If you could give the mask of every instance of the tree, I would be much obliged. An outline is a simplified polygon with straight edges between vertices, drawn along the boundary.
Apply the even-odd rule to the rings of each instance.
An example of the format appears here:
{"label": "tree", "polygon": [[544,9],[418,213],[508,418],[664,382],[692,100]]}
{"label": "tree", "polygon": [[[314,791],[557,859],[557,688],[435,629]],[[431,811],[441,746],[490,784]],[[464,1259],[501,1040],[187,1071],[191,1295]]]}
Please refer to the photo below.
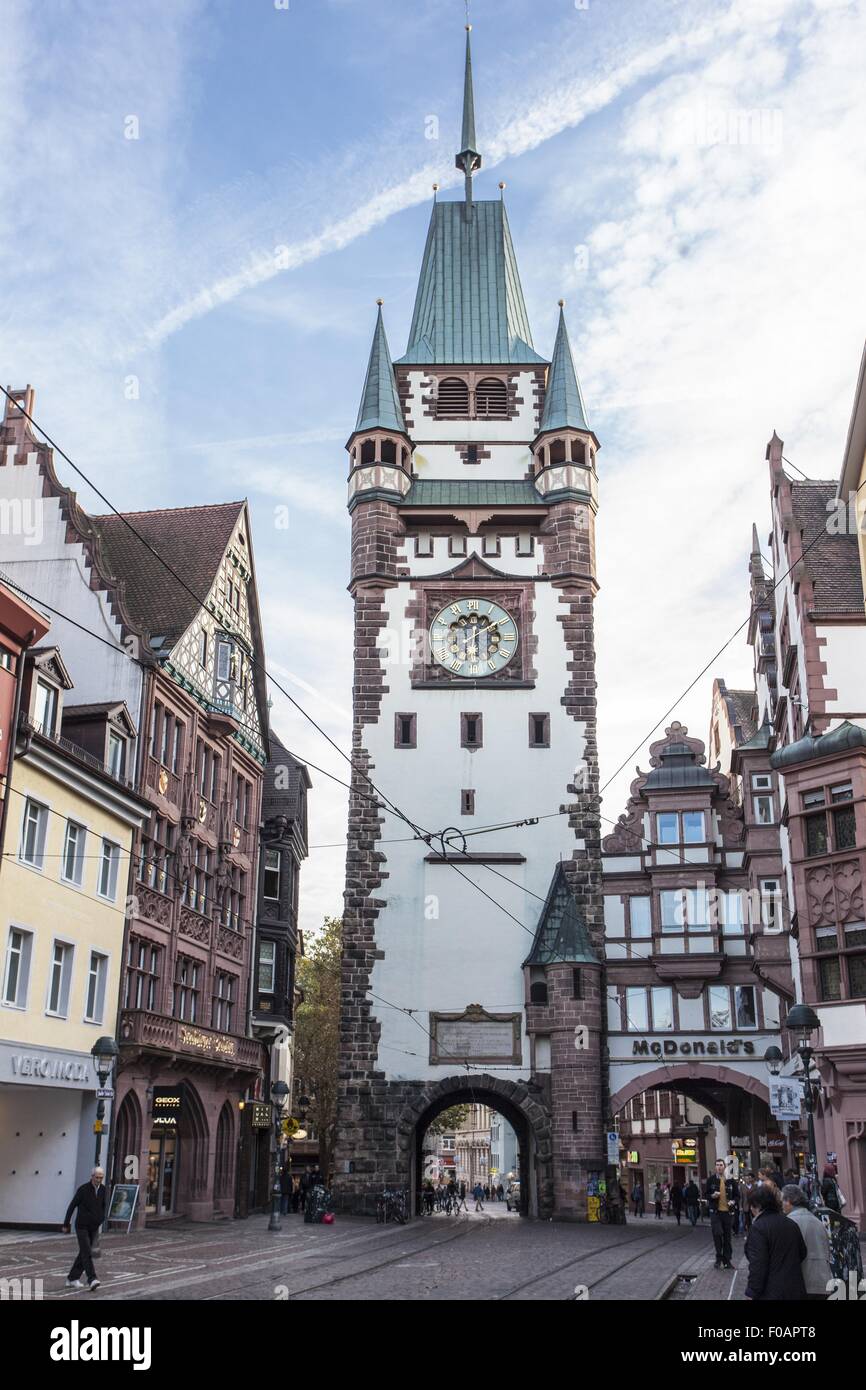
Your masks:
{"label": "tree", "polygon": [[320,1143],[319,1162],[326,1179],[330,1172],[336,1137],[340,1021],[342,920],[325,917],[322,930],[305,941],[305,954],[300,960],[297,979],[304,997],[295,1014],[294,1073],[311,1098],[309,1123],[315,1127]]}
{"label": "tree", "polygon": [[469,1112],[469,1106],[464,1104],[458,1104],[443,1111],[434,1119],[428,1127],[427,1132],[437,1135],[458,1130],[464,1122]]}

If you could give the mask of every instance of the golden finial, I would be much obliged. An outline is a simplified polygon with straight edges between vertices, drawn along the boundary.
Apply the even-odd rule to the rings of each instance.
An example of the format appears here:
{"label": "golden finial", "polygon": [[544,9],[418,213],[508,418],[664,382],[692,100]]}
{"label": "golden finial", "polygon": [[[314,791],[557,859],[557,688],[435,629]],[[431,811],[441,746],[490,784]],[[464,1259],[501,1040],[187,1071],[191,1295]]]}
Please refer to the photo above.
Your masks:
{"label": "golden finial", "polygon": [[504,190],[506,187],[506,185],[505,181],[500,181],[498,185],[498,186],[500,190]]}
{"label": "golden finial", "polygon": [[382,306],[384,302],[383,298],[379,297],[381,298],[377,298],[376,302],[379,307],[381,307]]}
{"label": "golden finial", "polygon": [[565,304],[565,300],[563,299],[559,299],[558,302],[558,307],[563,308]]}

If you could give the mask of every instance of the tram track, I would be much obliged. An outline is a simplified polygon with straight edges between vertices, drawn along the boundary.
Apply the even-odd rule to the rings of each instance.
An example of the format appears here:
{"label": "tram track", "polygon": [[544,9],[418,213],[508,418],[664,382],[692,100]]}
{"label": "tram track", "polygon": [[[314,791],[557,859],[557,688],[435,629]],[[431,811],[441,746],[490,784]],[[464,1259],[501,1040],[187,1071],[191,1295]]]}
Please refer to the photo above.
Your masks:
{"label": "tram track", "polygon": [[[567,1269],[578,1265],[582,1267],[588,1262],[617,1251],[643,1240],[637,1236],[613,1246],[604,1247],[592,1252],[586,1252],[548,1270],[516,1286],[507,1292],[498,1296],[494,1301],[506,1301],[522,1292],[562,1273]],[[631,1265],[649,1256],[659,1249],[669,1247],[672,1243],[669,1238],[644,1248],[629,1259],[617,1264],[615,1268],[590,1281],[580,1281],[589,1292],[620,1273]],[[684,1232],[676,1240],[685,1239],[688,1233]]]}

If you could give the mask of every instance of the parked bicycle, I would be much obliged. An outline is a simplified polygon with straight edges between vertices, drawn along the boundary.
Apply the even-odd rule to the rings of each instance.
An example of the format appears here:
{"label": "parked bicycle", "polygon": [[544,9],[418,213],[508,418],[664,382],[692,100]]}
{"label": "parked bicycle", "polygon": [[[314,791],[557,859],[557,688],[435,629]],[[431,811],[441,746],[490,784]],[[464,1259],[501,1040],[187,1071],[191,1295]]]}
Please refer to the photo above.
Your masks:
{"label": "parked bicycle", "polygon": [[408,1193],[403,1189],[386,1189],[377,1197],[376,1214],[376,1223],[383,1224],[393,1221],[402,1225],[408,1221]]}

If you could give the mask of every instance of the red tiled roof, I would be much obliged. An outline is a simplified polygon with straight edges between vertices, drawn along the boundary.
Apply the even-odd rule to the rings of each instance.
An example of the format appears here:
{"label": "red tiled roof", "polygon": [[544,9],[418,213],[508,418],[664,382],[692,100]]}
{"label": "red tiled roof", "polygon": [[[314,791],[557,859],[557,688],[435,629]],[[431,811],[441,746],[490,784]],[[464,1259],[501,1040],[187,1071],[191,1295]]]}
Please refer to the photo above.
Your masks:
{"label": "red tiled roof", "polygon": [[863,613],[864,601],[857,536],[841,528],[839,535],[827,530],[828,518],[834,514],[826,506],[836,495],[837,487],[834,481],[792,482],[792,502],[795,524],[802,534],[804,551],[816,537],[820,537],[805,556],[804,561],[813,583],[815,609],[819,611],[854,612]]}
{"label": "red tiled roof", "polygon": [[[103,555],[114,579],[122,581],[124,601],[135,623],[152,637],[164,637],[169,645],[177,641],[195,617],[212,586],[244,502],[219,504],[133,513],[98,515],[91,518],[100,536]],[[191,594],[148,549],[122,518],[126,518],[145,541],[181,575]]]}

